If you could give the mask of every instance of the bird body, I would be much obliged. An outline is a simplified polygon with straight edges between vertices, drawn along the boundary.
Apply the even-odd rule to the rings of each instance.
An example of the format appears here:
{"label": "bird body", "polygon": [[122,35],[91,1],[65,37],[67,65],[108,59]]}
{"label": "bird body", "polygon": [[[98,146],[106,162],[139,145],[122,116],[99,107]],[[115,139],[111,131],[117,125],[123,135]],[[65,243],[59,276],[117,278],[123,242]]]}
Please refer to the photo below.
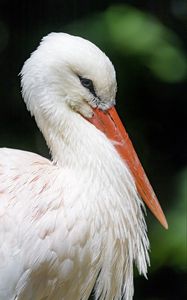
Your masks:
{"label": "bird body", "polygon": [[[148,253],[149,245],[142,208],[142,202],[138,194],[135,182],[127,165],[116,150],[115,142],[110,140],[105,134],[87,120],[93,116],[93,110],[96,106],[103,110],[111,107],[114,103],[116,89],[115,72],[111,63],[104,53],[91,43],[80,38],[60,33],[46,36],[38,48],[27,61],[22,70],[22,90],[24,99],[44,136],[52,154],[52,161],[31,152],[2,148],[0,154],[0,300],[7,300],[80,300],[87,300],[93,288],[95,289],[95,299],[106,300],[119,300],[123,297],[127,300],[131,300],[133,296],[133,262],[135,261],[140,273],[146,274],[149,261]],[[90,80],[96,78],[92,87]],[[94,63],[93,58],[99,58]],[[78,50],[74,51],[76,45]]]}
{"label": "bird body", "polygon": [[[89,167],[78,163],[76,169],[68,165],[63,167],[55,165],[47,159],[35,154],[18,150],[2,149],[0,153],[2,164],[0,170],[4,174],[0,176],[1,184],[1,225],[1,248],[0,278],[0,299],[18,299],[74,299],[87,299],[97,279],[98,283],[98,294],[102,291],[108,293],[108,300],[116,295],[117,289],[120,298],[124,268],[126,268],[126,282],[130,282],[126,293],[132,293],[132,269],[133,258],[128,262],[129,255],[136,256],[141,272],[146,272],[146,265],[148,241],[145,232],[145,226],[140,206],[140,202],[137,198],[136,190],[128,171],[124,169],[120,179],[113,182],[110,174],[111,170],[107,170],[106,166],[91,161]],[[116,156],[116,165],[112,168],[117,177],[121,166],[121,160]],[[116,197],[117,192],[125,194],[127,202],[123,204],[120,195]],[[140,215],[140,219],[133,216],[134,212],[134,206]],[[125,189],[124,180],[129,183],[129,191]],[[134,203],[127,203],[134,193]],[[122,191],[119,190],[119,182],[122,186]],[[110,149],[112,153],[115,149]]]}

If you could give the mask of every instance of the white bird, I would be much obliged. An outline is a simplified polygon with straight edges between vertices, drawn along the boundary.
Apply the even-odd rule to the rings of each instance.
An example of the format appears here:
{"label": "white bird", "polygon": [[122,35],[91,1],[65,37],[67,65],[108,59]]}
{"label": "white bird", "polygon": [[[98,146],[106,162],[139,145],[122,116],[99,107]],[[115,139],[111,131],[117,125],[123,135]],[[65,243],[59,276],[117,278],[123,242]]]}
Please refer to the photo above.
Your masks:
{"label": "white bird", "polygon": [[82,38],[62,33],[52,33],[43,38],[38,48],[25,63],[21,72],[22,94],[28,109],[34,117],[47,142],[52,157],[52,161],[30,152],[4,148],[0,149],[0,300],[87,300],[94,287],[95,299],[108,300],[133,299],[133,261],[137,266],[138,270],[146,276],[149,259],[148,253],[149,243],[146,232],[146,226],[142,210],[142,197],[162,224],[167,228],[167,223],[165,218],[122,124],[114,108],[116,92],[116,79],[114,67],[106,55],[92,43]]}

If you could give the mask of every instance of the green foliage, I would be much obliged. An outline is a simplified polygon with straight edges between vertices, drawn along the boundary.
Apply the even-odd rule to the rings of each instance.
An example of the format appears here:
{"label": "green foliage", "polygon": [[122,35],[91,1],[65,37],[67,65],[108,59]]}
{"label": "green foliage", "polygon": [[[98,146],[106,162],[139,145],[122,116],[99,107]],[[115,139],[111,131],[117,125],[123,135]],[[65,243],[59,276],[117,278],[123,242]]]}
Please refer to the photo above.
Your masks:
{"label": "green foliage", "polygon": [[[187,169],[185,169],[177,176],[176,180],[177,190],[174,201],[174,205],[168,210],[167,216],[169,227],[167,234],[163,229],[162,233],[158,226],[154,226],[151,231],[150,234],[151,245],[152,251],[151,255],[152,259],[152,269],[158,268],[162,265],[172,266],[172,267],[180,269],[185,270],[186,266],[187,252],[186,254],[187,232],[186,207],[187,191]],[[171,199],[173,196],[171,194]]]}
{"label": "green foliage", "polygon": [[136,9],[126,5],[119,6],[114,6],[105,11],[104,13],[93,16],[82,21],[77,22],[72,25],[68,26],[69,32],[91,38],[92,40],[105,47],[110,42],[110,51],[114,51],[121,55],[133,57],[146,67],[150,69],[150,72],[163,81],[170,82],[177,82],[185,79],[187,72],[187,60],[181,47],[179,38],[170,30],[165,27],[162,23],[147,13],[139,11]]}

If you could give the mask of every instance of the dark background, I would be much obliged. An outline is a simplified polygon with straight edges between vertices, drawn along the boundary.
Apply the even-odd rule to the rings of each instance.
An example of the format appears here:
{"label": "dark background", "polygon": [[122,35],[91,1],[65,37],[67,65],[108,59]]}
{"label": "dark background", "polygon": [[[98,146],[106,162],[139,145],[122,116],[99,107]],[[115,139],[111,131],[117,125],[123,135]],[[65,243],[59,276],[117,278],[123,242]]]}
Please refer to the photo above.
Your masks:
{"label": "dark background", "polygon": [[186,195],[187,165],[186,120],[187,78],[187,1],[183,0],[131,1],[80,1],[72,0],[20,1],[0,0],[0,131],[0,146],[13,147],[33,151],[47,156],[48,152],[43,139],[33,120],[27,111],[21,97],[19,73],[24,62],[32,51],[37,47],[41,37],[52,31],[62,31],[86,37],[98,45],[110,57],[114,64],[117,72],[118,82],[117,109],[125,124],[143,164],[152,183],[167,217],[170,229],[166,232],[148,212],[147,220],[151,245],[151,265],[148,276],[148,281],[136,275],[135,280],[135,295],[134,299],[147,300],[185,299],[186,261]]}

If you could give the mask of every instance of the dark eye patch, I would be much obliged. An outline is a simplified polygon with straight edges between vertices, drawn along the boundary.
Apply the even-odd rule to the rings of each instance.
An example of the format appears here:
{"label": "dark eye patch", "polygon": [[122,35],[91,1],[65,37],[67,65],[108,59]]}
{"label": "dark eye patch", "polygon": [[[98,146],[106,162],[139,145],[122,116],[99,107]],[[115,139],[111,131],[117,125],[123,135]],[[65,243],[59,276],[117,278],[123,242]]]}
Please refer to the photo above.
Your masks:
{"label": "dark eye patch", "polygon": [[92,80],[85,78],[84,78],[80,76],[79,77],[80,81],[82,85],[90,91],[94,96],[95,97],[97,97],[94,87]]}

